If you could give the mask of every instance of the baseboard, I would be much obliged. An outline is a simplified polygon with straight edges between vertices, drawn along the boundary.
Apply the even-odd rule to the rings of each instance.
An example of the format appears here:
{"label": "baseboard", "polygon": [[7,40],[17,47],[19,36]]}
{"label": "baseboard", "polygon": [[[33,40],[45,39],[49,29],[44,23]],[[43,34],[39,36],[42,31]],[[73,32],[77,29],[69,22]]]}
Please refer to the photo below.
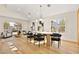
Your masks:
{"label": "baseboard", "polygon": [[64,41],[76,44],[78,43],[74,41],[65,40],[61,40]]}

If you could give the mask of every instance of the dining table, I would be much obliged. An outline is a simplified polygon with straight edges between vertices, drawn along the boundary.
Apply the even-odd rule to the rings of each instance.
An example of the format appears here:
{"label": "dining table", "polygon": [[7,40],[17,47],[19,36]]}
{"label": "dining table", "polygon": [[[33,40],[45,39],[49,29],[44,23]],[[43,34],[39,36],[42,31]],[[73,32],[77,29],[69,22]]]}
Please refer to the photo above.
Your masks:
{"label": "dining table", "polygon": [[50,35],[54,33],[52,32],[36,32],[38,33],[45,34],[46,35],[46,39],[47,43],[46,41],[46,46],[50,46],[51,44],[51,36]]}

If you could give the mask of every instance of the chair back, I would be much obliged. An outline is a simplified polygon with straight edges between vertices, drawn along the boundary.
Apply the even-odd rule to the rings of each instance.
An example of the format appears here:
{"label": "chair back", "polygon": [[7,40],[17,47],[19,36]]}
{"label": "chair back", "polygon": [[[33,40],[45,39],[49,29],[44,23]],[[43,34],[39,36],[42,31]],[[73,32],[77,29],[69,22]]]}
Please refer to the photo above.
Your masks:
{"label": "chair back", "polygon": [[44,38],[44,35],[39,33],[33,35],[35,36],[33,37],[38,38]]}
{"label": "chair back", "polygon": [[28,31],[27,35],[32,35],[34,34],[30,31]]}
{"label": "chair back", "polygon": [[61,34],[57,33],[53,33],[52,35],[51,33],[51,36],[56,37],[61,37]]}

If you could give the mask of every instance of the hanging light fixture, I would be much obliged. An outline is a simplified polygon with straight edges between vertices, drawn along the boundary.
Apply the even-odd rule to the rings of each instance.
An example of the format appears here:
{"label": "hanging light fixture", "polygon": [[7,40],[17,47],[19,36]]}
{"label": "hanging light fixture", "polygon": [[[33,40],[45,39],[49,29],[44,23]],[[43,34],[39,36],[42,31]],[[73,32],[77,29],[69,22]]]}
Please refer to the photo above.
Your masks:
{"label": "hanging light fixture", "polygon": [[47,4],[47,7],[51,7],[51,5],[49,4]]}
{"label": "hanging light fixture", "polygon": [[42,17],[42,10],[41,9],[42,5],[40,5],[40,19],[38,20],[42,21],[43,20]]}

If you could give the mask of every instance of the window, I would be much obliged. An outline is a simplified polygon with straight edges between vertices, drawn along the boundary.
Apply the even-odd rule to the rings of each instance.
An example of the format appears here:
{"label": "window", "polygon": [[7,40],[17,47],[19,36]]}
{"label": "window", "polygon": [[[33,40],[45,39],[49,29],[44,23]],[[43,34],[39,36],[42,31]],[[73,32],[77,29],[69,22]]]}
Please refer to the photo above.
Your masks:
{"label": "window", "polygon": [[63,32],[61,33],[65,32],[65,20],[63,19],[61,20],[55,20],[51,21],[51,31],[54,32]]}

